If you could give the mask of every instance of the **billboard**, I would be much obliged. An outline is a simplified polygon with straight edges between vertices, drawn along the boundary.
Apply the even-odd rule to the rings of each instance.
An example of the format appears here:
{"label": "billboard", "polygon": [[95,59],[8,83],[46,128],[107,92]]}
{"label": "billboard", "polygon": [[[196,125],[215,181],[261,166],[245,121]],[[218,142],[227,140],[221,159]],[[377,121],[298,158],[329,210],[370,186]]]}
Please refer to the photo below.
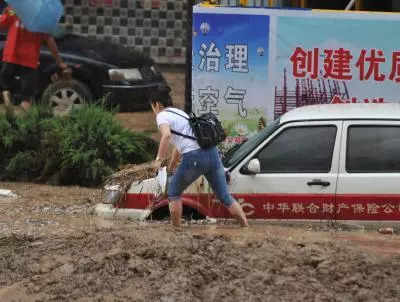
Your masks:
{"label": "billboard", "polygon": [[[196,114],[200,114],[211,111],[219,116],[229,133],[228,141],[232,139],[237,141],[255,131],[257,126],[257,120],[266,115],[265,111],[269,107],[264,104],[260,94],[265,95],[268,90],[266,83],[268,79],[267,75],[269,62],[269,17],[264,15],[226,14],[222,15],[214,14],[197,14],[193,21],[194,29],[193,46],[193,110]],[[248,39],[250,31],[252,38]]]}
{"label": "billboard", "polygon": [[192,79],[193,95],[193,110],[197,113],[211,111],[218,114],[229,134],[230,142],[240,142],[244,137],[252,135],[264,123],[270,122],[289,110],[303,105],[337,102],[398,102],[400,98],[400,38],[396,33],[400,20],[400,14],[368,13],[250,8],[208,8],[197,6],[194,8],[193,25],[193,75]]}

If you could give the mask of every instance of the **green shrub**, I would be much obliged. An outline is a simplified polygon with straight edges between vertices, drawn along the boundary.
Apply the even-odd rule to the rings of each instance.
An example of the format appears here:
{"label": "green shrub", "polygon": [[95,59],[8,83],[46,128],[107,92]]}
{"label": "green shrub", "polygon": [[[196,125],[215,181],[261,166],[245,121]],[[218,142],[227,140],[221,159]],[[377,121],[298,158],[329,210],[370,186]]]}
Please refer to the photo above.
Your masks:
{"label": "green shrub", "polygon": [[41,153],[41,141],[45,130],[42,125],[42,121],[52,117],[50,109],[45,106],[34,106],[27,114],[21,115],[16,115],[10,112],[6,112],[6,114],[0,117],[0,134],[1,138],[0,145],[0,150],[2,157],[0,177],[12,180],[30,180],[36,178],[40,173],[41,167],[46,159],[36,155]]}
{"label": "green shrub", "polygon": [[95,105],[87,105],[81,109],[73,110],[69,116],[67,116],[63,123],[59,123],[60,129],[56,129],[57,135],[60,135],[61,169],[63,173],[62,177],[65,182],[69,182],[65,176],[71,180],[79,180],[79,183],[86,185],[97,184],[101,183],[105,176],[107,176],[122,164],[131,163],[140,163],[151,160],[154,156],[156,144],[150,142],[146,136],[130,132],[115,121],[113,113],[104,110],[100,107]]}
{"label": "green shrub", "polygon": [[62,117],[53,116],[49,108],[44,106],[34,106],[28,113],[16,117],[12,115],[0,115],[0,152],[5,155],[0,161],[0,175],[1,179],[49,182],[56,184],[74,184],[88,186],[95,186],[101,184],[103,180],[121,165],[129,163],[136,164],[151,160],[154,156],[157,149],[156,142],[142,134],[134,133],[124,128],[116,121],[114,113],[104,110],[101,106],[91,105],[86,105],[78,109],[74,109],[69,115]]}
{"label": "green shrub", "polygon": [[4,177],[5,172],[4,170],[6,165],[10,159],[10,152],[13,148],[14,143],[17,138],[16,132],[15,121],[15,116],[7,114],[1,114],[0,117],[0,174],[0,178]]}

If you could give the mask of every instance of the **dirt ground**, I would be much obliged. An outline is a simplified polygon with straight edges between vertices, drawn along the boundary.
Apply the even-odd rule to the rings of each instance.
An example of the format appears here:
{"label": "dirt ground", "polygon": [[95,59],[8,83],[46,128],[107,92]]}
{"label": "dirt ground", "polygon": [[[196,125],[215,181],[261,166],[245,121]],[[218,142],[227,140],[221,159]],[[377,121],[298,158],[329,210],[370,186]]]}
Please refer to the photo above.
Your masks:
{"label": "dirt ground", "polygon": [[[182,231],[174,231],[167,222],[138,222],[126,220],[104,220],[93,215],[93,208],[101,190],[76,187],[58,187],[27,183],[8,183],[2,182],[0,188],[12,190],[18,196],[13,198],[0,197],[0,302],[23,301],[80,301],[160,301],[164,302],[183,301],[384,301],[400,301],[400,235],[381,235],[375,231],[351,230],[346,232],[341,226],[322,223],[295,227],[279,224],[252,222],[249,229],[241,229],[229,221],[220,221],[216,224],[204,223],[186,223]],[[126,113],[117,115],[126,127],[156,134],[153,115],[146,113]],[[183,106],[184,74],[169,71],[166,76],[179,100]]]}

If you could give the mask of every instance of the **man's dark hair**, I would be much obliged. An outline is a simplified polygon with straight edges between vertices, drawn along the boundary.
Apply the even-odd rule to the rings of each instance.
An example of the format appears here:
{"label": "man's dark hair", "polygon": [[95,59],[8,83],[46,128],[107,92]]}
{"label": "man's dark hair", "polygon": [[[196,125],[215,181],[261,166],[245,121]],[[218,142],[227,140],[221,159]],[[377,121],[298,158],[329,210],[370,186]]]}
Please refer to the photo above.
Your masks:
{"label": "man's dark hair", "polygon": [[171,88],[169,86],[163,85],[159,86],[152,91],[150,93],[149,101],[151,104],[155,104],[157,102],[164,106],[164,107],[168,107],[173,106],[172,99],[170,95]]}

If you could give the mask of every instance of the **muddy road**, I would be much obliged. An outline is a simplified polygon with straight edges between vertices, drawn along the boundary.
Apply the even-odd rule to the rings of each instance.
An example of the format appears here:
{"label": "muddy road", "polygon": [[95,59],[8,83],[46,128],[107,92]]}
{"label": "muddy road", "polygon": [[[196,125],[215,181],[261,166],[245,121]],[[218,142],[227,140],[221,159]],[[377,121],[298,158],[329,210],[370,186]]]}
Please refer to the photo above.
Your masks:
{"label": "muddy road", "polygon": [[226,220],[213,224],[186,224],[181,232],[174,231],[167,222],[141,222],[114,220],[103,220],[92,215],[97,190],[74,187],[54,187],[24,183],[0,183],[0,188],[13,190],[19,197],[9,198],[0,198],[0,301],[400,301],[400,237],[396,235],[383,235],[373,231],[341,231],[338,227],[321,224],[314,226],[285,227],[263,223],[252,223],[250,228],[242,229]]}
{"label": "muddy road", "polygon": [[[241,229],[227,221],[220,221],[215,224],[187,223],[181,232],[174,231],[167,222],[137,222],[126,220],[103,220],[93,215],[93,209],[100,190],[77,187],[59,187],[26,183],[0,183],[0,189],[8,189],[16,193],[17,197],[0,197],[0,302],[95,301],[161,301],[165,302],[182,301],[391,301],[400,301],[400,237],[397,232],[393,235],[382,235],[373,230],[369,232],[360,230],[345,231],[341,226],[323,224],[292,227],[253,222],[249,229]],[[157,139],[157,131],[151,111],[139,113],[122,113],[117,116],[127,128],[139,131],[146,131]],[[165,72],[166,77],[171,85],[178,106],[183,108],[184,74],[177,72]]]}

